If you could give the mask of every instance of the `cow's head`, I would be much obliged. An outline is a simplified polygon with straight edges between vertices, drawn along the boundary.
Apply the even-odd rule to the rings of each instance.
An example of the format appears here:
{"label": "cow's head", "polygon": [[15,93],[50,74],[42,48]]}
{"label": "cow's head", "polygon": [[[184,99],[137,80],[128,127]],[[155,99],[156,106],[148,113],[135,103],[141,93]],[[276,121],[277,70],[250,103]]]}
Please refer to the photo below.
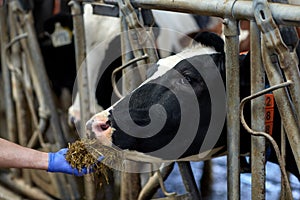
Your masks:
{"label": "cow's head", "polygon": [[[224,143],[217,143],[225,121],[225,92],[222,75],[224,75],[224,53],[215,51],[216,48],[199,45],[197,45],[178,54],[159,60],[153,68],[156,69],[151,77],[140,86],[124,98],[108,109],[95,115],[88,121],[86,126],[89,137],[99,139],[102,144],[110,146],[112,145],[122,149],[134,150],[145,153],[149,155],[169,160],[173,160],[205,152],[212,149],[219,150],[223,148]],[[216,38],[216,42],[223,42]],[[212,136],[209,138],[205,137],[208,135]]]}

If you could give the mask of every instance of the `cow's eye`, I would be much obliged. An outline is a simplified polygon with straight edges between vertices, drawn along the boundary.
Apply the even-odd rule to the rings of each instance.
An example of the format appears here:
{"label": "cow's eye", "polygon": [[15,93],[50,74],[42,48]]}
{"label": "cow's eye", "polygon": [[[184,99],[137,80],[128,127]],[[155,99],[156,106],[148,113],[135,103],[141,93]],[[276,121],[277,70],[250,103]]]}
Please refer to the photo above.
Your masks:
{"label": "cow's eye", "polygon": [[191,84],[192,82],[192,78],[190,76],[186,75],[185,75],[180,79],[180,83],[183,84]]}

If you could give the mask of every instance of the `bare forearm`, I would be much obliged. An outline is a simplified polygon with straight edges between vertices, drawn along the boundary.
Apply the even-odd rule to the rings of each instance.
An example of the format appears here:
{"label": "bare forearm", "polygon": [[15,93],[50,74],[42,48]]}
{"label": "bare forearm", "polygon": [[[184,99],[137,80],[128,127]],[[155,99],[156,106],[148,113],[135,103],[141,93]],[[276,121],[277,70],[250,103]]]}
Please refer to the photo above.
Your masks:
{"label": "bare forearm", "polygon": [[40,169],[47,170],[48,166],[48,153],[39,151],[21,146],[11,142],[5,140],[0,138],[0,168],[23,168]]}

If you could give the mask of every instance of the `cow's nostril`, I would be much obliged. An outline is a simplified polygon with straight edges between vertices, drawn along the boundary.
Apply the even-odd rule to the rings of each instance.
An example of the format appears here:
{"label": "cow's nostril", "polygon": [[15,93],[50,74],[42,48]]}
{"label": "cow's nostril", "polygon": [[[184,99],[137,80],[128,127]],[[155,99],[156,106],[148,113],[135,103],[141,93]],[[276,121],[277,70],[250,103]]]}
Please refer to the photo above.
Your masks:
{"label": "cow's nostril", "polygon": [[110,121],[108,120],[105,124],[101,124],[99,125],[102,131],[107,130],[111,125],[110,126]]}
{"label": "cow's nostril", "polygon": [[100,125],[101,129],[103,130],[107,130],[109,127],[109,125],[105,124],[104,125]]}

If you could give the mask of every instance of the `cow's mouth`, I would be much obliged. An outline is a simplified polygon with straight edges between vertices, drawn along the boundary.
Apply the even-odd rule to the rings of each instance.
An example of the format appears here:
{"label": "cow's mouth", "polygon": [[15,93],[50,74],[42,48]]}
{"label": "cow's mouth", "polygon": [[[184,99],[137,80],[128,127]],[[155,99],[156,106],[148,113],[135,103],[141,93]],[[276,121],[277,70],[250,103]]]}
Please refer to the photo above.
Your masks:
{"label": "cow's mouth", "polygon": [[95,138],[99,140],[101,144],[109,146],[113,145],[112,144],[112,135],[113,129],[111,125],[111,122],[108,117],[110,115],[105,111],[104,111],[95,115],[86,123],[86,127],[87,137],[91,139],[93,139]]}

